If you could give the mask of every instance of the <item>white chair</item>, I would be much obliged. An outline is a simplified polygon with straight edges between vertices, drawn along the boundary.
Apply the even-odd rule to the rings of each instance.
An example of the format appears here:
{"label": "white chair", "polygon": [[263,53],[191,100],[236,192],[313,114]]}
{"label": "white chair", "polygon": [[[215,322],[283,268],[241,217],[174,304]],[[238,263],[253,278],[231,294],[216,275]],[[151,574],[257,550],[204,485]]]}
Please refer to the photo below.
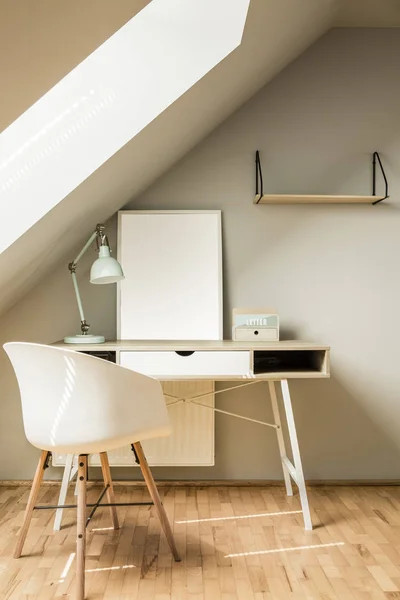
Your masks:
{"label": "white chair", "polygon": [[101,359],[70,350],[66,350],[32,343],[13,342],[3,345],[12,363],[19,384],[25,432],[30,443],[42,450],[27,505],[22,526],[14,553],[15,559],[20,557],[38,495],[44,472],[52,451],[78,455],[77,545],[76,559],[77,600],[83,600],[85,583],[86,484],[88,454],[99,453],[114,528],[119,529],[107,451],[132,443],[147,486],[174,558],[180,561],[170,525],[140,443],[142,440],[170,434],[170,426],[161,384],[156,380]]}

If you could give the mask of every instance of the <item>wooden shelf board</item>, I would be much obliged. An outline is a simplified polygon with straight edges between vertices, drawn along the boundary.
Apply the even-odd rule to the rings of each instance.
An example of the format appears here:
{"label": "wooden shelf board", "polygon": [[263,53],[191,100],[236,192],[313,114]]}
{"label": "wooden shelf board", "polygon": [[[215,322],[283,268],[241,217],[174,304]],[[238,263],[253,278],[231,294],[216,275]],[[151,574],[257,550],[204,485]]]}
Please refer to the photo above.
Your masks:
{"label": "wooden shelf board", "polygon": [[259,194],[255,196],[253,203],[256,204],[300,204],[305,203],[343,204],[348,203],[367,204],[371,204],[376,201],[381,200],[385,197],[379,196],[345,195],[312,195],[270,194],[264,194],[261,199]]}

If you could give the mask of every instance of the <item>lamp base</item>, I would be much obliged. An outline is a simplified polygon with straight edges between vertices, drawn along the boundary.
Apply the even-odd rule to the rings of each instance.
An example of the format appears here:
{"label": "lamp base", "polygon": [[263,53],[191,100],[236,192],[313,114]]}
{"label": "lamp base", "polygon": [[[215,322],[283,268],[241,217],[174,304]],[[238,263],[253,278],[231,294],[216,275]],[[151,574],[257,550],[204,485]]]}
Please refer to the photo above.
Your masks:
{"label": "lamp base", "polygon": [[105,336],[86,334],[87,335],[79,334],[81,335],[69,336],[64,337],[64,343],[71,344],[97,344],[105,342]]}

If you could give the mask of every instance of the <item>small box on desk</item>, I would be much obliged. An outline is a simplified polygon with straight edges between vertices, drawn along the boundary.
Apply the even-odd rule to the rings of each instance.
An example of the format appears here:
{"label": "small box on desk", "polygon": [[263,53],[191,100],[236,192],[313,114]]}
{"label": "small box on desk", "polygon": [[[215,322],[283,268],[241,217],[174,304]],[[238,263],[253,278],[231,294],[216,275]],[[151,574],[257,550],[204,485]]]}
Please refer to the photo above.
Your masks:
{"label": "small box on desk", "polygon": [[279,341],[279,317],[275,309],[234,308],[232,320],[232,339],[238,341]]}

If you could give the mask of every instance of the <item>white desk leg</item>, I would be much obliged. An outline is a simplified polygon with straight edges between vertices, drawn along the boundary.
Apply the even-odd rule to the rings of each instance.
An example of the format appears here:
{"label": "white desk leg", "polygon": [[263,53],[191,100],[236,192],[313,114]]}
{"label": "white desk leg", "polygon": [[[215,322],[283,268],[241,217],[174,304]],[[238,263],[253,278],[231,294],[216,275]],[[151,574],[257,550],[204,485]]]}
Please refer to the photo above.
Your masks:
{"label": "white desk leg", "polygon": [[[73,464],[74,454],[67,454],[66,460],[58,502],[59,505],[64,505],[66,500],[69,482],[74,476],[77,470],[73,468]],[[53,530],[57,531],[61,529],[61,524],[63,512],[63,509],[57,509],[56,512]]]}
{"label": "white desk leg", "polygon": [[287,380],[281,380],[281,386],[284,405],[287,421],[294,463],[294,467],[286,457],[285,462],[291,475],[297,484],[299,492],[305,527],[306,530],[312,530],[312,524],[308,500],[303,471],[299,447],[296,430],[289,389],[288,382]]}
{"label": "white desk leg", "polygon": [[276,430],[279,448],[282,464],[283,472],[287,495],[289,496],[293,496],[293,490],[289,471],[285,462],[287,458],[285,443],[282,430],[281,422],[274,381],[268,381],[270,395],[274,418],[274,422],[278,427]]}

